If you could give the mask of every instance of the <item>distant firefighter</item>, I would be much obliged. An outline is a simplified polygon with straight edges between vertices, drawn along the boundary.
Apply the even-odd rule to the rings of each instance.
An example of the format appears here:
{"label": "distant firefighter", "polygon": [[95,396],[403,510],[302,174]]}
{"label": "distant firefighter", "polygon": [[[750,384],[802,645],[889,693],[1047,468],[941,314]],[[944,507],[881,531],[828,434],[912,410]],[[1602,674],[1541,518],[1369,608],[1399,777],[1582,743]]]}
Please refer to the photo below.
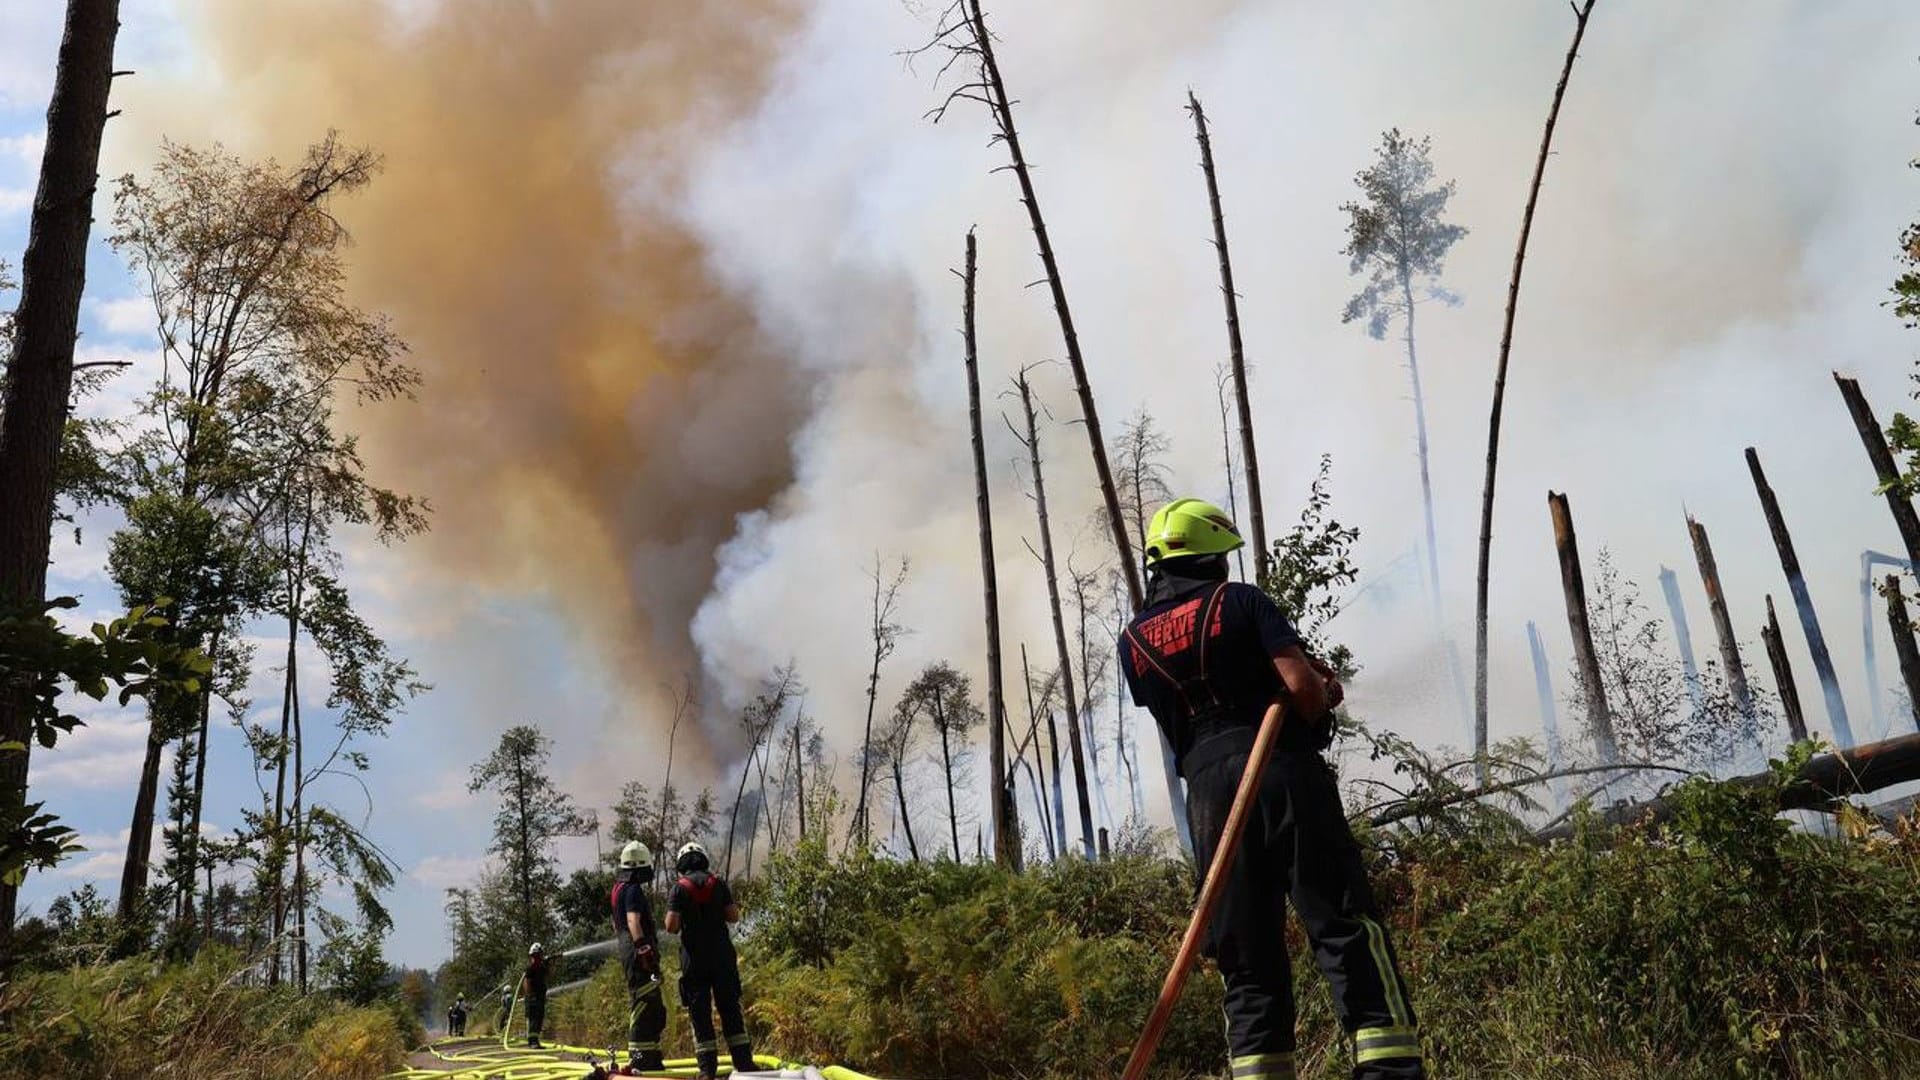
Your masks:
{"label": "distant firefighter", "polygon": [[458,1037],[464,1035],[468,1009],[463,995],[460,995],[448,1009],[448,1032],[450,1036]]}
{"label": "distant firefighter", "polygon": [[537,1049],[542,1047],[540,1036],[543,1024],[548,986],[549,964],[541,944],[536,942],[530,946],[528,963],[522,978],[520,992],[524,1003],[528,1026],[527,1047]]}

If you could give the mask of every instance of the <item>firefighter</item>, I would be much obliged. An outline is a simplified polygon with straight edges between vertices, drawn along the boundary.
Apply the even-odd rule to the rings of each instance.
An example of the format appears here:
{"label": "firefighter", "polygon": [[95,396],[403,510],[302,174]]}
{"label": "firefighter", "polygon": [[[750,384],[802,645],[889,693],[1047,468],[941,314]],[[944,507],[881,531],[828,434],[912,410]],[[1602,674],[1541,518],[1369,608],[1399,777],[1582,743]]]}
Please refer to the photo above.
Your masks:
{"label": "firefighter", "polygon": [[635,1074],[645,1071],[658,1071],[665,1068],[660,1039],[667,1020],[659,970],[658,941],[648,887],[655,877],[652,854],[646,845],[637,840],[629,842],[620,851],[619,866],[610,897],[613,921],[630,1002],[628,1034],[628,1072]]}
{"label": "firefighter", "polygon": [[542,1049],[540,1035],[543,1024],[548,986],[549,965],[541,943],[535,942],[529,947],[528,962],[521,982],[520,993],[525,1009],[528,1026],[527,1046],[532,1049]]}
{"label": "firefighter", "polygon": [[467,1012],[467,1006],[463,995],[459,995],[449,1010],[448,1017],[449,1036],[458,1037],[464,1035]]}
{"label": "firefighter", "polygon": [[1232,1076],[1237,1080],[1292,1080],[1295,1012],[1283,912],[1290,896],[1353,1044],[1355,1080],[1414,1080],[1425,1076],[1415,1016],[1369,887],[1362,859],[1345,817],[1334,773],[1320,752],[1332,743],[1332,711],[1344,690],[1330,667],[1307,653],[1295,628],[1261,590],[1228,580],[1227,554],[1244,545],[1235,525],[1219,507],[1194,499],[1178,499],[1156,512],[1143,539],[1149,575],[1146,605],[1123,632],[1118,655],[1135,702],[1151,711],[1173,750],[1185,787],[1197,868],[1210,865],[1265,710],[1278,699],[1287,711],[1204,947],[1224,977]]}
{"label": "firefighter", "polygon": [[718,1044],[712,1014],[717,1009],[736,1073],[756,1070],[740,1004],[741,984],[729,925],[738,921],[741,914],[725,880],[711,872],[709,855],[699,843],[686,843],[678,852],[675,863],[678,878],[668,898],[667,932],[680,934],[681,950],[680,1000],[689,1017],[696,1037],[696,1058],[700,1080],[713,1080],[718,1069]]}

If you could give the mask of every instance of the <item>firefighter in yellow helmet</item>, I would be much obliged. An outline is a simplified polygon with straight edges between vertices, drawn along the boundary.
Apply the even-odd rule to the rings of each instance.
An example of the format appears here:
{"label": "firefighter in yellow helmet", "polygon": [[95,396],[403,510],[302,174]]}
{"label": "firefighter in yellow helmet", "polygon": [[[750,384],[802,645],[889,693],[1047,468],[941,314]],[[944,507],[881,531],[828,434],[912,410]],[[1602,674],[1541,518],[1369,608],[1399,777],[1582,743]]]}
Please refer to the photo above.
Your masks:
{"label": "firefighter in yellow helmet", "polygon": [[659,965],[658,941],[649,888],[655,877],[652,854],[645,844],[635,839],[623,845],[610,898],[616,940],[628,991],[630,1007],[628,1031],[628,1073],[636,1075],[665,1068],[660,1039],[667,1021]]}
{"label": "firefighter in yellow helmet", "polygon": [[1260,589],[1228,580],[1227,554],[1244,545],[1236,526],[1219,507],[1191,498],[1172,501],[1155,514],[1143,540],[1149,576],[1146,605],[1122,633],[1118,656],[1136,704],[1148,708],[1167,737],[1184,780],[1197,866],[1209,866],[1266,708],[1277,699],[1286,705],[1282,728],[1205,945],[1224,976],[1232,1076],[1237,1080],[1292,1080],[1295,1012],[1283,913],[1290,897],[1354,1046],[1356,1080],[1417,1080],[1425,1075],[1415,1017],[1385,929],[1379,921],[1359,850],[1348,826],[1332,769],[1320,754],[1332,740],[1332,712],[1344,693],[1332,669],[1306,652],[1297,630]]}

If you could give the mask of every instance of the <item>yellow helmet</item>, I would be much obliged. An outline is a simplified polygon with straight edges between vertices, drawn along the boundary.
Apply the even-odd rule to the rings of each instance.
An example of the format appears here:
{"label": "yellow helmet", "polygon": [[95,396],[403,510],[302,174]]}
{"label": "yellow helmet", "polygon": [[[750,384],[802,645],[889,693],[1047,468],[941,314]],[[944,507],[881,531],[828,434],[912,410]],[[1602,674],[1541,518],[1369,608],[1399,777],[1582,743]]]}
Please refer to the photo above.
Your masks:
{"label": "yellow helmet", "polygon": [[1196,555],[1226,554],[1244,546],[1244,541],[1230,517],[1218,506],[1198,499],[1182,498],[1168,503],[1155,513],[1148,526],[1144,543],[1147,564],[1151,566],[1172,558]]}

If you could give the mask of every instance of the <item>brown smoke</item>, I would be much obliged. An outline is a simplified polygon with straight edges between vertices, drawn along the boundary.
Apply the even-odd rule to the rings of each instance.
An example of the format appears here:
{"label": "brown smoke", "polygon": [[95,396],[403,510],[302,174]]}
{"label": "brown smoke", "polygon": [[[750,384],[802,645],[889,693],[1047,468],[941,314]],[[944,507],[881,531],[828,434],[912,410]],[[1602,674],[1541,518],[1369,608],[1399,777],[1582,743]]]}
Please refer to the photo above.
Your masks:
{"label": "brown smoke", "polygon": [[289,157],[330,128],[385,155],[384,175],[340,209],[356,239],[352,286],[365,305],[392,314],[426,380],[417,406],[384,406],[361,417],[371,464],[383,479],[432,499],[436,518],[413,562],[448,581],[546,592],[643,697],[691,662],[686,623],[711,583],[714,548],[731,533],[735,514],[762,505],[790,476],[789,437],[800,415],[796,378],[759,332],[748,309],[707,276],[701,246],[670,218],[686,152],[757,99],[770,52],[792,19],[780,0],[671,4],[608,0],[481,0],[403,5],[384,0],[206,0],[189,18],[217,71],[214,89],[199,88],[201,116],[180,123],[191,89],[165,86],[150,112],[177,137],[220,139],[245,152]]}

